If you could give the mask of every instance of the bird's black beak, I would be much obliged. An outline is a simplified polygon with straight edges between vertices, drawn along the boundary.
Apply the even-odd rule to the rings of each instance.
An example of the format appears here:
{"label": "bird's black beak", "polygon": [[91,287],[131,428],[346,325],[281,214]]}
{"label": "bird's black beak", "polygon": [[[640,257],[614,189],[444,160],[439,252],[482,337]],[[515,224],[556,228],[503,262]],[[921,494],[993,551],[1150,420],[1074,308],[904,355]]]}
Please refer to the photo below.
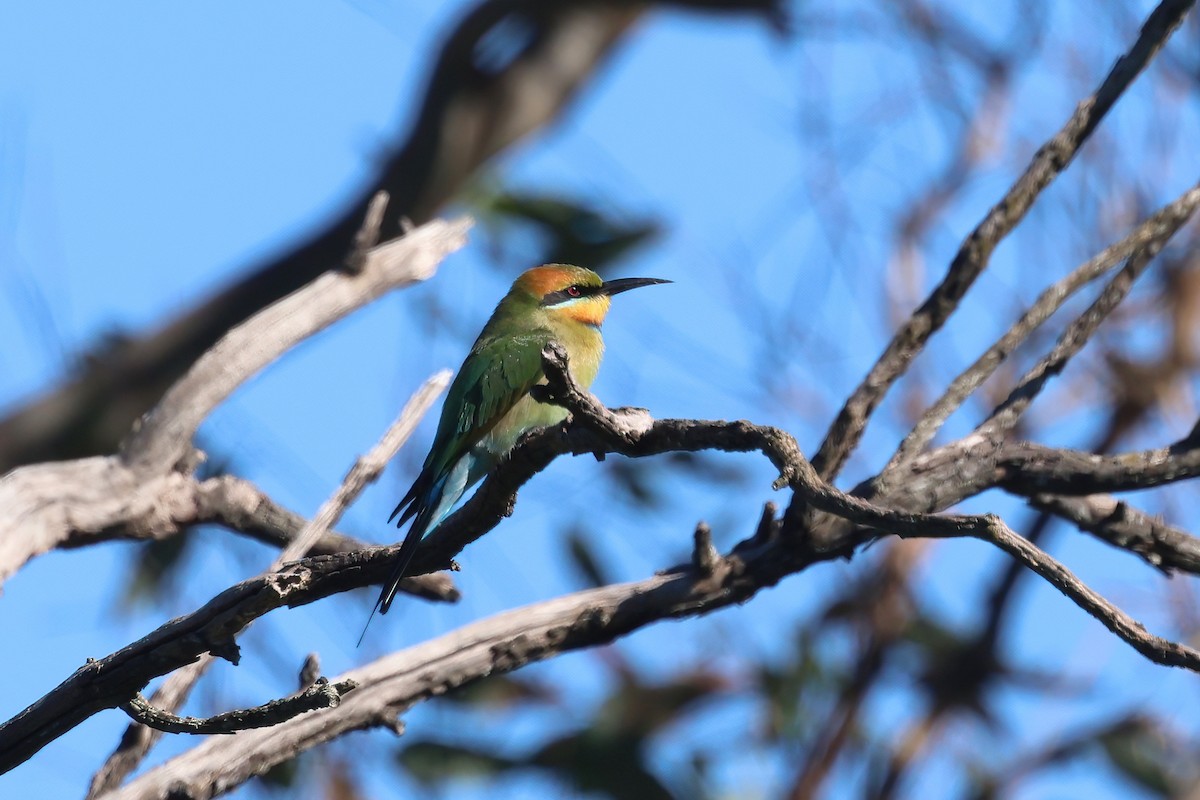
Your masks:
{"label": "bird's black beak", "polygon": [[606,295],[610,296],[633,289],[650,285],[671,283],[672,281],[662,279],[650,278],[623,278],[604,282],[599,289],[598,294]]}

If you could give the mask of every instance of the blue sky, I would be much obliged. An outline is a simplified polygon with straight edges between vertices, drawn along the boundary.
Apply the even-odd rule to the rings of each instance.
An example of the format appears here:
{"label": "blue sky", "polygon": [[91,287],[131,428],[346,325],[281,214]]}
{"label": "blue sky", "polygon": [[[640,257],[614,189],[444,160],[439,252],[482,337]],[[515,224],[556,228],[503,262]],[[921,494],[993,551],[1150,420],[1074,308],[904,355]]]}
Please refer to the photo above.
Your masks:
{"label": "blue sky", "polygon": [[[513,187],[565,193],[619,214],[660,218],[665,233],[622,264],[621,273],[670,278],[676,285],[621,296],[605,329],[609,352],[594,391],[609,404],[649,406],[657,416],[748,418],[787,427],[810,451],[842,399],[874,360],[894,321],[887,294],[916,302],[943,270],[961,239],[1137,30],[1101,20],[1065,54],[1037,51],[1017,78],[1000,140],[924,242],[915,288],[885,276],[895,254],[883,226],[943,164],[950,121],[931,105],[907,106],[903,88],[921,84],[920,60],[887,37],[837,38],[814,24],[810,35],[783,39],[756,21],[659,12],[635,29],[608,68],[556,126],[506,155],[496,174]],[[374,161],[411,119],[432,49],[465,2],[397,4],[360,0],[340,3],[92,4],[49,2],[0,11],[0,410],[47,390],[101,335],[152,328],[330,214],[367,180]],[[480,231],[431,283],[383,300],[291,353],[234,396],[201,431],[206,441],[282,504],[311,514],[428,373],[459,363],[471,338],[533,247],[518,240],[508,263],[492,264],[487,237]],[[524,492],[515,516],[463,555],[465,601],[454,609],[417,607],[374,627],[362,651],[352,648],[368,593],[277,614],[248,633],[249,666],[217,668],[199,697],[222,707],[259,702],[287,690],[306,651],[319,650],[329,674],[488,613],[577,588],[561,564],[562,507],[583,513],[611,491],[603,464],[563,459]],[[140,606],[115,615],[131,545],[115,544],[38,558],[5,586],[0,622],[20,660],[0,659],[0,679],[23,688],[0,699],[4,719],[64,678],[88,656],[102,656],[268,564],[271,553],[218,531],[204,531],[195,546],[191,570],[167,608]],[[1086,687],[1078,698],[1037,707],[1017,691],[1003,703],[1009,732],[1033,743],[1119,707],[1164,709],[1195,737],[1200,716],[1193,675],[1152,667],[1050,589],[1031,580],[1016,605],[1015,651],[1026,666],[1064,670]],[[1107,242],[1053,235],[1065,214],[1107,176],[1076,164],[1028,220],[1029,236],[1007,244],[919,374],[951,377],[1032,297],[1028,275],[1058,275]],[[654,510],[615,506],[590,524],[610,571],[622,580],[642,577],[684,557],[696,519],[708,518],[724,547],[747,535],[772,478],[765,465],[741,456],[748,478],[734,497],[668,475],[667,501]],[[622,645],[624,652],[651,673],[735,649],[775,655],[780,627],[856,572],[856,565],[837,564],[812,571],[712,620],[657,626]],[[1195,180],[1197,162],[1185,143],[1197,127],[1195,98],[1166,98],[1143,82],[1123,101],[1101,135],[1136,135],[1164,117],[1177,135],[1157,161],[1111,167],[1145,170],[1149,203],[1164,203]],[[5,795],[77,796],[125,726],[120,714],[97,716],[0,781]],[[1063,534],[1054,552],[1155,631],[1169,631],[1163,584],[1150,569],[1080,537]],[[919,582],[924,599],[947,620],[969,624],[1001,556],[974,542],[947,542],[933,548]],[[381,543],[395,534],[382,522],[425,452],[431,421],[383,479],[349,512],[344,530]],[[717,780],[742,796],[768,796],[788,774],[788,764],[731,758]],[[843,485],[882,465],[904,412],[893,397],[871,429]],[[586,704],[604,697],[604,671],[586,654],[536,668],[566,682]],[[1129,796],[1084,768],[1026,788],[1022,796]],[[684,734],[718,746],[724,725],[747,726],[750,710],[731,700]],[[1055,397],[1064,438],[1085,442],[1096,417]],[[454,731],[454,712],[432,707],[411,714],[409,730]],[[1051,3],[1059,31],[1093,24],[1080,3]],[[999,38],[1015,24],[980,3],[962,7]],[[914,709],[885,692],[872,714],[900,724]],[[995,747],[994,734],[964,725],[962,747]],[[552,718],[522,721],[517,739],[533,741]],[[534,779],[513,784],[504,797],[534,796],[544,785]],[[434,303],[448,312],[437,327],[420,312]],[[668,740],[661,770],[687,749]],[[1184,415],[1163,425],[1177,436],[1189,426]],[[966,96],[979,88],[957,74],[954,86]],[[990,495],[969,504],[970,511],[997,508]],[[768,342],[757,324],[765,318],[780,334]],[[495,796],[469,785],[453,797]],[[970,414],[954,420],[951,431],[968,430]],[[829,225],[844,205],[846,225]]]}

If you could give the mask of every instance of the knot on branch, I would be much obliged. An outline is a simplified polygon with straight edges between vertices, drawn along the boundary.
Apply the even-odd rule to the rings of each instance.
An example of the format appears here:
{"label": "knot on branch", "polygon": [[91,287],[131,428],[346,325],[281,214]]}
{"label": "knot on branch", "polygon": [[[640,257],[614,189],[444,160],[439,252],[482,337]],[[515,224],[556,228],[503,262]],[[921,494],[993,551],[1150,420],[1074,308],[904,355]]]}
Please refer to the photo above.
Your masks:
{"label": "knot on branch", "polygon": [[347,255],[342,267],[348,275],[359,275],[364,271],[370,251],[379,243],[385,214],[390,200],[389,192],[381,190],[377,192],[368,203],[363,222],[355,236],[352,249]]}
{"label": "knot on branch", "polygon": [[403,736],[406,731],[406,724],[396,711],[390,708],[386,708],[373,717],[372,723],[374,726],[383,728],[391,732],[398,737]]}
{"label": "knot on branch", "polygon": [[780,523],[777,517],[778,508],[774,502],[768,501],[764,504],[761,516],[753,538],[754,542],[765,544],[775,540],[778,536],[780,529]]}
{"label": "knot on branch", "polygon": [[214,656],[224,660],[235,666],[239,665],[241,656],[241,652],[240,647],[230,634],[230,637],[211,641],[209,643],[208,651]]}
{"label": "knot on branch", "polygon": [[713,577],[722,564],[723,560],[713,543],[711,527],[706,523],[702,521],[697,524],[694,534],[694,545],[692,555],[692,564],[699,573],[706,578]]}
{"label": "knot on branch", "polygon": [[321,670],[320,660],[319,656],[315,651],[307,655],[303,663],[298,677],[300,691],[304,691],[315,685],[321,678],[320,674]]}

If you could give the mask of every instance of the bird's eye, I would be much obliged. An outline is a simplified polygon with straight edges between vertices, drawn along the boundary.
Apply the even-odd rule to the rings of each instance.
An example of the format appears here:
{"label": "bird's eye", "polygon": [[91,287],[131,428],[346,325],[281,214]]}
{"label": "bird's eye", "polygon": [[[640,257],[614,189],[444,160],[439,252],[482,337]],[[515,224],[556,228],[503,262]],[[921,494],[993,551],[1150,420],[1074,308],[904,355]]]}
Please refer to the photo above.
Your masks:
{"label": "bird's eye", "polygon": [[581,296],[581,291],[578,286],[572,285],[565,290],[568,295],[573,298],[577,298]]}

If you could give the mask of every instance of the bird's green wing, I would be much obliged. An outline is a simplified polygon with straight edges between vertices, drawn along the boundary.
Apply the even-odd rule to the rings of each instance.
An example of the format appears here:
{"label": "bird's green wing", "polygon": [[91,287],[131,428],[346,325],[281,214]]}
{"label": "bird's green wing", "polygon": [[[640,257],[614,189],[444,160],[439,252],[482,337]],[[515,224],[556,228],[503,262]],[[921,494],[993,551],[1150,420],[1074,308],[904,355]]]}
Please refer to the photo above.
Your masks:
{"label": "bird's green wing", "polygon": [[420,474],[388,520],[399,517],[398,526],[427,506],[437,505],[433,495],[454,465],[542,378],[541,351],[551,339],[550,331],[535,331],[527,334],[497,337],[477,343],[460,368],[447,394],[436,435]]}
{"label": "bird's green wing", "polygon": [[[450,386],[434,441],[421,473],[391,515],[388,522],[400,515],[398,526],[416,517],[396,557],[392,573],[385,583],[376,606],[380,613],[386,613],[419,543],[431,525],[439,524],[441,516],[460,498],[465,486],[457,479],[448,498],[446,482],[459,463],[469,452],[542,377],[541,351],[551,337],[548,331],[478,340]],[[467,463],[467,475],[474,465]]]}
{"label": "bird's green wing", "polygon": [[528,334],[498,337],[476,345],[461,367],[449,390],[435,439],[423,471],[436,480],[484,436],[542,378],[541,351],[551,338],[549,331],[536,331]]}

